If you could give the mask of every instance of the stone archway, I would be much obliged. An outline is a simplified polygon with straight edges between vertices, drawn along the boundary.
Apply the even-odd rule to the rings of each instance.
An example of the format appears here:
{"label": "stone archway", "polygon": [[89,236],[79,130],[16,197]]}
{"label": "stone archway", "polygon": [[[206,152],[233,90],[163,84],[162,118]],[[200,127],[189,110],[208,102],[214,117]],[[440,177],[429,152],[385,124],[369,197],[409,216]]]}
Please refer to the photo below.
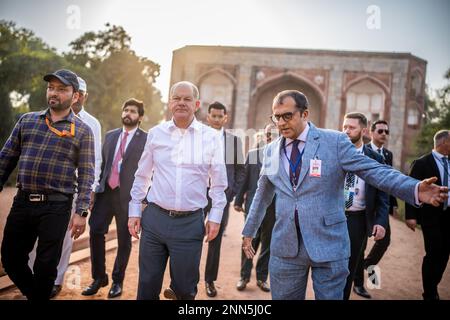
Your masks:
{"label": "stone archway", "polygon": [[305,80],[299,77],[291,75],[285,75],[266,81],[255,89],[252,95],[248,115],[247,128],[255,129],[257,130],[263,128],[266,124],[270,122],[270,116],[272,113],[272,105],[273,99],[280,91],[292,89],[300,91],[306,95],[310,104],[309,111],[310,113],[309,118],[316,126],[322,126],[322,122],[324,117],[323,112],[325,106],[323,98],[319,90]]}

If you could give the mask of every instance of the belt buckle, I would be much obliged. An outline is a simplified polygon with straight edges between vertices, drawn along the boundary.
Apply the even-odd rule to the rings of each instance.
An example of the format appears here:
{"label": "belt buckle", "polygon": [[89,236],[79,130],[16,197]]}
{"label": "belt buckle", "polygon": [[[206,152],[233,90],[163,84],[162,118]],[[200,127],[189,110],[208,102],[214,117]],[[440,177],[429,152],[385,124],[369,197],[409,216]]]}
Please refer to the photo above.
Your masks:
{"label": "belt buckle", "polygon": [[176,216],[175,211],[171,210],[169,210],[169,216],[171,217],[175,217]]}
{"label": "belt buckle", "polygon": [[29,201],[32,202],[39,202],[44,201],[44,195],[42,194],[29,194]]}

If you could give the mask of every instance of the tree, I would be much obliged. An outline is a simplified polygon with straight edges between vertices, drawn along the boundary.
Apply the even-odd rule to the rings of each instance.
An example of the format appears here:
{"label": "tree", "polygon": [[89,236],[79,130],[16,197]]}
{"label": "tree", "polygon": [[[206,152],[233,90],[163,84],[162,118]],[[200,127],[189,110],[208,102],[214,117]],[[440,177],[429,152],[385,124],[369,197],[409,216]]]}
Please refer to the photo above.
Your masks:
{"label": "tree", "polygon": [[0,127],[0,144],[2,147],[13,127],[15,120],[15,113],[12,107],[10,95],[14,92],[23,97],[28,97],[27,102],[31,110],[41,109],[45,104],[45,84],[42,80],[43,75],[57,66],[63,64],[63,58],[58,55],[55,50],[46,45],[43,41],[34,35],[32,31],[23,28],[19,28],[12,22],[1,20],[0,26],[0,113],[2,116],[2,124]]}
{"label": "tree", "polygon": [[444,78],[448,80],[448,84],[436,92],[436,99],[431,99],[428,94],[426,97],[426,121],[416,140],[416,153],[418,156],[423,154],[423,150],[429,150],[433,143],[433,137],[436,132],[442,129],[450,129],[450,67],[446,72]]}
{"label": "tree", "polygon": [[160,66],[147,58],[137,56],[134,51],[130,49],[131,38],[122,27],[106,24],[107,31],[88,32],[70,43],[71,50],[64,55],[66,59],[80,68],[78,72],[88,83],[89,98],[86,108],[100,120],[104,131],[121,126],[120,114],[122,105],[125,100],[131,97],[144,101],[146,108],[146,114],[142,126],[147,129],[162,119],[163,105],[159,91],[152,85],[159,74]]}

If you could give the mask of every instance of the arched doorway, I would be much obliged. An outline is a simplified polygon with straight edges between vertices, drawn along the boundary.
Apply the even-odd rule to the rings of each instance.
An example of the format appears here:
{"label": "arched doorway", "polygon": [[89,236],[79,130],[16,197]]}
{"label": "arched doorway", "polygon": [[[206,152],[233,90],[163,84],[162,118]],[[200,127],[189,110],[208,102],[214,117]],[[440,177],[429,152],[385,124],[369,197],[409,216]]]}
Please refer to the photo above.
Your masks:
{"label": "arched doorway", "polygon": [[321,126],[323,120],[324,100],[319,90],[312,85],[309,81],[292,74],[286,74],[266,80],[256,88],[252,94],[248,116],[248,128],[257,130],[263,128],[266,124],[270,122],[270,117],[272,113],[272,105],[274,97],[281,91],[291,89],[300,91],[306,95],[310,104],[309,111],[309,118],[316,126]]}

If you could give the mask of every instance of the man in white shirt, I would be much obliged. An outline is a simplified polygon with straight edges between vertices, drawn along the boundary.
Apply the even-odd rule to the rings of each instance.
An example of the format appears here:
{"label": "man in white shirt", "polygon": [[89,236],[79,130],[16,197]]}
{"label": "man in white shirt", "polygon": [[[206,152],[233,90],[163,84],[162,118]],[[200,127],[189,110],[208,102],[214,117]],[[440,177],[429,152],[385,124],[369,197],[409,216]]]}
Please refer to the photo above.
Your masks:
{"label": "man in white shirt", "polygon": [[[224,162],[222,138],[217,131],[198,122],[193,114],[200,108],[199,92],[195,85],[184,80],[173,85],[170,91],[169,108],[173,116],[171,120],[154,127],[149,132],[145,148],[139,163],[131,193],[128,228],[132,236],[138,238],[142,227],[139,257],[139,279],[137,300],[159,299],[167,261],[170,256],[171,288],[177,299],[195,299],[199,277],[199,269],[203,238],[206,234],[206,242],[213,240],[218,234],[226,201],[227,175]],[[209,180],[210,184],[209,195],[212,200],[212,207],[204,224],[204,209],[208,202],[206,194]],[[149,204],[142,213],[142,202],[146,197]]]}
{"label": "man in white shirt", "polygon": [[[101,153],[101,125],[99,121],[85,110],[84,106],[88,98],[88,94],[86,81],[80,77],[78,77],[79,87],[79,99],[71,107],[74,113],[85,123],[89,126],[93,133],[94,138],[95,156],[95,175],[94,184],[92,185],[91,202],[93,201],[93,193],[99,182],[99,178],[101,169],[102,158]],[[57,276],[50,297],[53,298],[58,295],[61,290],[64,279],[65,273],[67,270],[69,263],[73,245],[73,239],[71,236],[71,228],[69,227],[66,233],[63,244],[62,251],[59,263],[57,267]],[[36,246],[30,254],[29,264],[31,269],[34,263],[36,252]],[[77,194],[74,194],[73,204],[75,204],[77,198]],[[75,209],[75,205],[73,205],[72,214],[74,214]]]}

